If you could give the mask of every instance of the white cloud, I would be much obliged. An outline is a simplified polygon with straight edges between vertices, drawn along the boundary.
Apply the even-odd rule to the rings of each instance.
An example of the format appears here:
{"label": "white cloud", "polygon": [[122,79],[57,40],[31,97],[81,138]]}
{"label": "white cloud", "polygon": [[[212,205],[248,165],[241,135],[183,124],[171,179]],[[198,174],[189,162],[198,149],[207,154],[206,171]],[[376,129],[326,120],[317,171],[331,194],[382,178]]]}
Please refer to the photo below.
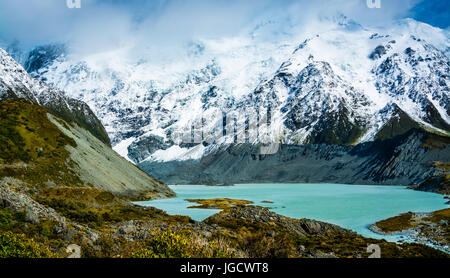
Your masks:
{"label": "white cloud", "polygon": [[56,41],[67,41],[79,52],[85,54],[113,49],[133,43],[143,52],[148,51],[152,53],[178,53],[189,40],[198,38],[211,39],[236,36],[249,33],[258,23],[278,20],[278,25],[268,33],[262,34],[261,39],[275,39],[284,32],[304,32],[317,27],[314,23],[320,17],[342,13],[364,24],[382,25],[391,20],[405,15],[418,0],[382,0],[382,9],[369,9],[366,5],[366,0],[333,0],[323,1],[301,0],[153,0],[137,0],[133,1],[121,0],[82,0],[82,9],[68,9],[65,0],[0,0],[0,36],[8,40],[18,39],[25,48]]}

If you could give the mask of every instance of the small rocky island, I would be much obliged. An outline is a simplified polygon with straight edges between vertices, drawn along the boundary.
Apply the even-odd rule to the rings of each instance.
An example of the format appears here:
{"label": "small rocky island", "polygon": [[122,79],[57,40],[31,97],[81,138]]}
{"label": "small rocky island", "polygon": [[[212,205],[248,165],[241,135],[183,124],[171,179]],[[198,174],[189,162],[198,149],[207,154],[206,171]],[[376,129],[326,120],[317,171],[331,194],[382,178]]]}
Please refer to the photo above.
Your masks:
{"label": "small rocky island", "polygon": [[211,209],[225,209],[236,206],[243,205],[253,204],[253,201],[224,198],[216,198],[214,199],[189,199],[185,200],[193,203],[197,203],[200,205],[195,206],[191,206],[187,208],[190,208]]}

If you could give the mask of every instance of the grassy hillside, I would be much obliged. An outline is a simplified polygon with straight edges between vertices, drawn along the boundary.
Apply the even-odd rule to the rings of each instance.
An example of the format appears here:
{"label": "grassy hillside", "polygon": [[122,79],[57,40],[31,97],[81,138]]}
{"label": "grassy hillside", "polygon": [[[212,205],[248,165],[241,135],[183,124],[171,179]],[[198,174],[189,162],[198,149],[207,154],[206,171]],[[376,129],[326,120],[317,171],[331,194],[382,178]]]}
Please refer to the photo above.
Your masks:
{"label": "grassy hillside", "polygon": [[[15,177],[24,180],[32,186],[38,188],[44,186],[49,182],[70,186],[82,186],[83,182],[77,174],[71,169],[75,166],[74,162],[69,160],[70,153],[65,146],[77,147],[75,141],[61,132],[57,127],[48,120],[47,116],[48,110],[44,108],[29,103],[23,100],[5,100],[0,102],[0,174],[3,178],[4,176]],[[61,120],[61,123],[67,124]]]}
{"label": "grassy hillside", "polygon": [[45,108],[22,100],[5,100],[0,102],[0,175],[16,178],[25,181],[35,188],[43,188],[49,185],[71,187],[92,187],[137,199],[147,199],[172,196],[173,192],[164,184],[145,173],[118,155],[109,147],[96,138],[87,131],[75,124],[66,122],[58,118]]}

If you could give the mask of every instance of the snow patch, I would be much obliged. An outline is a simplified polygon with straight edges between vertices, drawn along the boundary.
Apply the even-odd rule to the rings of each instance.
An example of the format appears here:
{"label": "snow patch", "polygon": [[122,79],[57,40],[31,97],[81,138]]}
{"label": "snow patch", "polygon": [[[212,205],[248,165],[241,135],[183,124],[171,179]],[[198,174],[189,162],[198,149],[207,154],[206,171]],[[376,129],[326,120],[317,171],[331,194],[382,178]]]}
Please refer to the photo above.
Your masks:
{"label": "snow patch", "polygon": [[191,148],[182,148],[177,145],[175,145],[165,150],[159,150],[155,152],[148,158],[143,161],[153,161],[162,162],[175,161],[173,160],[180,161],[193,160],[200,159],[203,155],[205,151],[206,147],[200,144],[196,146]]}
{"label": "snow patch", "polygon": [[134,164],[134,163],[128,156],[128,148],[133,142],[136,138],[135,137],[131,137],[131,138],[126,139],[117,144],[113,147],[113,150],[118,153],[118,154]]}

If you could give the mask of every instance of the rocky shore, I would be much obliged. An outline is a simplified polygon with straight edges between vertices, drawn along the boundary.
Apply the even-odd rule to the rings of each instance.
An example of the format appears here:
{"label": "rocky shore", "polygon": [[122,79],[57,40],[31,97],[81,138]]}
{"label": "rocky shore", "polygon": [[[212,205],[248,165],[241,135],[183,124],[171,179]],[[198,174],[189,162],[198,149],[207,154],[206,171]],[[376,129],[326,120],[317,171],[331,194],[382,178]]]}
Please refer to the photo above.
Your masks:
{"label": "rocky shore", "polygon": [[428,245],[450,254],[450,229],[449,225],[450,217],[450,208],[430,213],[420,213],[410,212],[380,221],[370,226],[369,229],[376,233],[383,234],[392,234],[399,235],[403,242],[415,242]]}

